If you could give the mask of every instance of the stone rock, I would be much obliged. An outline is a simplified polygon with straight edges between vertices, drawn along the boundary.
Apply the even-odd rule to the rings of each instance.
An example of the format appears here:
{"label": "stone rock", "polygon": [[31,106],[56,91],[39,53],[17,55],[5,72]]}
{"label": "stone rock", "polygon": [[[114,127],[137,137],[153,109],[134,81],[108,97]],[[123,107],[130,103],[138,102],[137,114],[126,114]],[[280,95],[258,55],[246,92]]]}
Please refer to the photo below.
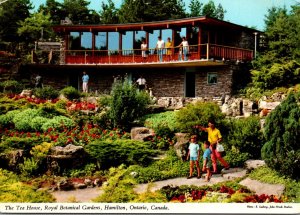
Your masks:
{"label": "stone rock", "polygon": [[258,195],[266,194],[267,195],[275,195],[279,197],[280,196],[283,194],[285,187],[284,185],[280,184],[273,184],[263,183],[259,181],[250,179],[251,178],[246,178],[239,183],[242,185],[248,187],[248,189],[249,189],[254,192]]}
{"label": "stone rock", "polygon": [[77,146],[70,144],[69,143],[66,147],[62,147],[58,146],[50,148],[50,153],[47,157],[47,162],[48,170],[53,174],[59,174],[63,172],[63,171],[67,169],[79,167],[84,165],[86,161],[85,157],[87,156],[87,155],[82,146]]}
{"label": "stone rock", "polygon": [[130,175],[134,178],[139,174],[136,172],[131,172]]}
{"label": "stone rock", "polygon": [[73,185],[75,189],[83,189],[87,188],[87,185],[84,183],[74,183],[74,185]]}
{"label": "stone rock", "polygon": [[247,99],[244,99],[243,102],[243,109],[242,111],[245,117],[249,117],[249,116],[253,115],[253,108],[254,102]]}
{"label": "stone rock", "polygon": [[83,100],[89,102],[87,103],[98,104],[97,98],[95,97],[88,97],[81,100]]}
{"label": "stone rock", "polygon": [[227,116],[232,116],[233,112],[232,110],[227,103],[224,103],[221,108],[222,113],[223,113]]}
{"label": "stone rock", "polygon": [[63,180],[58,182],[57,181],[57,186],[59,190],[73,190],[74,188],[74,186],[72,182],[68,180]]}
{"label": "stone rock", "polygon": [[86,178],[84,181],[84,184],[87,186],[93,186],[93,183],[91,179]]}
{"label": "stone rock", "polygon": [[183,160],[185,160],[188,152],[188,146],[190,134],[186,133],[175,133],[175,137],[177,138],[177,142],[174,144],[174,148],[178,157]]}
{"label": "stone rock", "polygon": [[231,168],[228,170],[223,170],[222,173],[223,178],[230,179],[241,178],[245,176],[246,176],[247,172],[246,170],[239,168]]}
{"label": "stone rock", "polygon": [[145,141],[146,139],[154,136],[154,131],[151,129],[144,127],[135,127],[131,129],[131,139],[134,140]]}
{"label": "stone rock", "polygon": [[229,99],[231,98],[230,95],[226,95],[224,101],[225,104],[228,104]]}
{"label": "stone rock", "polygon": [[271,102],[263,101],[263,100],[259,102],[259,108],[262,109],[274,110],[280,103],[281,102]]}
{"label": "stone rock", "polygon": [[21,96],[31,97],[32,95],[32,90],[23,90],[20,95]]}
{"label": "stone rock", "polygon": [[252,170],[262,166],[266,165],[265,162],[266,161],[260,160],[247,160],[245,163],[245,168],[248,170]]}
{"label": "stone rock", "polygon": [[6,169],[12,170],[16,170],[18,167],[18,165],[24,161],[24,150],[13,150],[8,152],[7,152],[0,155],[0,167]]}
{"label": "stone rock", "polygon": [[94,180],[93,185],[99,187],[102,185],[102,181],[98,178]]}

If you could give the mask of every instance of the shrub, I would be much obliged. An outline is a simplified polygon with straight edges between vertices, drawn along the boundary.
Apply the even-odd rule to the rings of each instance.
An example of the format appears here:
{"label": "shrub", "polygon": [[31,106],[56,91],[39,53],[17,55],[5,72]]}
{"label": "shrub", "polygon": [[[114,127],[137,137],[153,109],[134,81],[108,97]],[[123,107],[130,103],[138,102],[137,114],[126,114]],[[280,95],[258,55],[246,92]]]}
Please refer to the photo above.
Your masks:
{"label": "shrub", "polygon": [[299,101],[294,94],[290,94],[287,99],[282,102],[275,110],[270,113],[266,120],[265,129],[265,136],[268,141],[264,145],[261,151],[262,153],[262,157],[266,162],[268,166],[280,172],[280,173],[293,178],[299,178],[300,166],[300,146],[299,142],[300,136],[300,108],[298,103]]}
{"label": "shrub", "polygon": [[[183,132],[194,133],[198,133],[198,129],[196,130],[192,127],[195,125],[206,125],[209,119],[213,119],[216,123],[216,127],[220,126],[224,117],[218,105],[214,103],[210,102],[198,102],[194,104],[189,104],[184,108],[177,112],[176,113],[176,120],[178,124],[179,129]],[[200,137],[204,138],[202,139],[207,139],[207,134],[204,134],[204,132],[200,132]]]}
{"label": "shrub", "polygon": [[112,96],[109,107],[110,107],[109,112],[109,116],[112,122],[112,126],[126,129],[130,129],[130,124],[134,122],[134,120],[145,114],[146,107],[150,102],[150,97],[147,92],[137,90],[135,86],[131,84],[127,79],[123,83],[119,82],[115,83],[112,90],[111,95]]}
{"label": "shrub", "polygon": [[0,126],[3,127],[7,127],[11,124],[13,124],[13,120],[14,116],[21,112],[20,110],[13,110],[11,111],[10,111],[5,114],[0,116]]}
{"label": "shrub", "polygon": [[64,95],[67,99],[71,100],[75,99],[79,99],[81,95],[79,91],[73,87],[71,86],[67,86],[69,87],[66,87],[59,92]]}
{"label": "shrub", "polygon": [[39,167],[38,162],[38,161],[33,158],[24,158],[24,160],[23,164],[19,164],[19,168],[21,172],[24,176],[31,176],[36,175],[38,171],[37,171]]}
{"label": "shrub", "polygon": [[18,149],[21,149],[30,150],[32,147],[33,146],[39,143],[40,143],[40,139],[37,137],[9,137],[4,140],[3,139],[3,144],[8,145],[6,146]]}
{"label": "shrub", "polygon": [[251,155],[249,153],[245,152],[246,153],[242,152],[227,151],[225,156],[224,159],[228,162],[230,166],[235,167],[243,167],[245,162],[246,161],[251,158]]}
{"label": "shrub", "polygon": [[136,198],[137,194],[134,192],[133,187],[135,183],[134,179],[126,174],[126,170],[122,164],[120,167],[116,168],[110,168],[108,176],[109,178],[108,183],[109,184],[103,187],[104,193],[95,199],[94,202],[118,203],[126,203],[130,202]]}
{"label": "shrub", "polygon": [[5,170],[0,169],[0,202],[8,202],[10,203],[14,202],[19,203],[40,203],[45,202],[43,203],[55,202],[54,198],[51,194],[46,191],[38,191],[32,187],[28,185],[21,183],[16,175],[12,173]]}
{"label": "shrub", "polygon": [[55,99],[59,96],[59,92],[57,90],[50,86],[45,86],[47,87],[39,88],[34,89],[34,95],[39,98],[44,99]]}
{"label": "shrub", "polygon": [[91,155],[91,157],[96,159],[99,163],[102,169],[106,169],[110,167],[115,167],[121,164],[129,165],[134,164],[138,164],[143,165],[148,164],[151,160],[151,156],[153,156],[157,153],[153,149],[152,151],[150,143],[131,140],[116,140],[114,141],[95,141],[87,145],[86,148],[87,152]]}
{"label": "shrub", "polygon": [[41,116],[41,112],[39,110],[35,109],[25,109],[25,110],[19,113],[14,116],[13,121],[14,124],[16,129],[22,131],[29,131],[32,129],[30,125],[31,120],[35,117],[40,116]]}
{"label": "shrub", "polygon": [[50,119],[45,123],[42,125],[42,129],[43,131],[47,131],[50,127],[51,128],[58,130],[61,130],[66,127],[66,128],[70,128],[74,126],[75,126],[75,124],[73,120],[67,117],[63,116],[55,116],[54,118]]}
{"label": "shrub", "polygon": [[260,119],[257,117],[247,117],[249,118],[241,119],[235,119],[230,121],[228,125],[229,129],[229,133],[226,139],[228,140],[226,142],[229,147],[233,147],[235,151],[239,152],[239,153],[243,152],[244,153],[249,153],[250,157],[253,158],[260,158],[260,152],[264,142],[264,139],[263,134],[260,128]]}
{"label": "shrub", "polygon": [[38,116],[36,117],[35,117],[31,120],[30,120],[29,124],[30,128],[36,131],[41,131],[42,129],[43,124],[44,124],[49,121],[49,119],[44,117]]}
{"label": "shrub", "polygon": [[13,80],[9,80],[2,82],[0,85],[1,89],[2,87],[3,92],[8,93],[8,92],[13,93],[20,93],[22,91],[23,87],[24,86],[17,81]]}

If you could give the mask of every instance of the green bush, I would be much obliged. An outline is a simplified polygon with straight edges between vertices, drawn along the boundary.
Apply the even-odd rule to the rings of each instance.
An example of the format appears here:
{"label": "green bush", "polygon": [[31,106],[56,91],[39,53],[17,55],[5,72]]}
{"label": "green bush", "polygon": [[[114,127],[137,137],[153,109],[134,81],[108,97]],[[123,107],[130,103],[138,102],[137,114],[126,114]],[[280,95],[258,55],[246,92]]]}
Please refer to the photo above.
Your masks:
{"label": "green bush", "polygon": [[264,139],[263,134],[260,127],[260,119],[257,117],[247,117],[249,118],[241,119],[234,119],[229,121],[228,126],[229,133],[226,137],[227,141],[226,142],[227,148],[232,148],[236,151],[240,153],[249,153],[250,157],[253,158],[260,158],[260,152],[262,147],[264,143]]}
{"label": "green bush", "polygon": [[[220,128],[222,125],[222,120],[226,117],[222,113],[218,105],[214,103],[210,102],[198,102],[194,104],[189,104],[184,108],[177,112],[176,113],[176,120],[178,124],[178,126],[181,132],[196,133],[200,131],[194,129],[193,126],[197,125],[201,125],[203,126],[207,125],[209,119],[213,119],[216,123],[216,127]],[[203,132],[198,133],[202,140],[207,140],[207,134],[203,134],[205,133]]]}
{"label": "green bush", "polygon": [[34,95],[39,98],[44,99],[55,99],[59,96],[59,92],[57,90],[50,86],[45,86],[47,87],[39,88],[34,89]]}
{"label": "green bush", "polygon": [[59,92],[64,95],[66,98],[70,100],[79,99],[81,96],[80,92],[78,90],[71,86],[67,86],[69,87],[66,87]]}
{"label": "green bush", "polygon": [[11,202],[20,203],[46,203],[55,202],[54,198],[49,192],[45,191],[38,191],[32,187],[28,185],[21,183],[17,176],[14,174],[5,170],[0,169],[0,202],[4,202],[13,203]]}
{"label": "green bush", "polygon": [[31,126],[30,125],[30,121],[31,123],[32,119],[38,116],[42,116],[42,112],[37,109],[26,109],[21,112],[15,115],[12,120],[14,124],[16,129],[22,131],[28,131],[32,130]]}
{"label": "green bush", "polygon": [[126,174],[126,170],[122,164],[120,167],[116,168],[110,168],[108,176],[109,177],[108,184],[102,188],[104,191],[104,193],[92,201],[96,202],[115,203],[127,203],[133,201],[137,196],[138,195],[134,192],[133,187],[135,183],[134,179]]}
{"label": "green bush", "polygon": [[151,157],[155,155],[156,151],[151,149],[151,144],[146,142],[142,142],[133,140],[117,140],[113,141],[95,141],[89,144],[85,148],[92,158],[95,158],[99,162],[101,169],[106,169],[110,167],[115,167],[121,164],[130,165],[135,164],[146,165],[151,161]]}
{"label": "green bush", "polygon": [[298,103],[299,99],[295,95],[291,93],[286,100],[285,100],[273,111],[270,114],[266,119],[265,130],[265,136],[267,141],[264,145],[261,151],[262,153],[262,157],[266,162],[268,166],[287,176],[294,178],[299,178],[300,166],[300,146],[299,142],[300,138],[300,108]]}
{"label": "green bush", "polygon": [[251,155],[249,153],[245,152],[238,152],[230,151],[226,151],[226,154],[224,158],[229,164],[232,167],[243,167],[245,162],[251,158]]}
{"label": "green bush", "polygon": [[4,139],[2,143],[5,145],[6,145],[13,148],[20,149],[30,150],[32,147],[33,146],[39,143],[40,143],[40,139],[37,137],[9,137],[5,139]]}
{"label": "green bush", "polygon": [[13,80],[8,80],[6,81],[5,81],[1,83],[0,82],[0,87],[1,87],[4,93],[21,93],[22,89],[23,89],[23,85],[17,81]]}
{"label": "green bush", "polygon": [[13,120],[14,116],[20,113],[22,111],[18,110],[14,110],[7,112],[7,113],[0,116],[0,127],[7,127],[12,124],[13,124]]}
{"label": "green bush", "polygon": [[147,183],[155,181],[163,180],[171,178],[187,176],[189,171],[189,162],[183,161],[178,158],[174,150],[169,150],[167,154],[167,157],[161,160],[156,161],[146,167],[137,166],[137,165],[129,167],[127,171],[132,171],[137,172],[137,176],[136,179],[138,183]]}
{"label": "green bush", "polygon": [[54,118],[50,119],[41,126],[43,127],[41,127],[43,131],[47,131],[50,128],[52,128],[56,130],[61,130],[65,128],[71,128],[75,126],[75,124],[73,120],[67,117],[63,116],[55,116]]}
{"label": "green bush", "polygon": [[32,176],[37,174],[38,172],[39,164],[38,166],[38,161],[33,158],[24,158],[24,162],[21,164],[19,164],[19,168],[21,172],[24,176]]}
{"label": "green bush", "polygon": [[49,119],[44,117],[38,116],[36,117],[35,117],[29,122],[30,128],[36,131],[41,131],[42,129],[43,124],[44,124],[49,121]]}
{"label": "green bush", "polygon": [[146,107],[150,102],[150,97],[147,92],[137,90],[135,86],[131,84],[127,79],[123,83],[119,82],[115,83],[112,90],[111,95],[112,97],[110,101],[109,108],[110,106],[109,112],[109,116],[111,120],[113,126],[124,129],[129,129],[134,120],[145,114]]}

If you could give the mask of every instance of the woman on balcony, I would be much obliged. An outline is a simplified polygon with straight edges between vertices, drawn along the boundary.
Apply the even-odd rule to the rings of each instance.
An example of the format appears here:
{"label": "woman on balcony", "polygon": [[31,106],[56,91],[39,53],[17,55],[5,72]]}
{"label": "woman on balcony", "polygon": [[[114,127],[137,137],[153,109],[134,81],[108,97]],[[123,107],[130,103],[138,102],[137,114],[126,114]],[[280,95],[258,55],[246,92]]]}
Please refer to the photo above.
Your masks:
{"label": "woman on balcony", "polygon": [[143,40],[141,45],[142,55],[143,62],[145,62],[148,55],[147,54],[147,45],[145,41],[146,40]]}
{"label": "woman on balcony", "polygon": [[166,53],[168,60],[171,61],[172,57],[172,49],[173,45],[171,40],[169,36],[167,39],[166,46],[166,51],[167,49]]}
{"label": "woman on balcony", "polygon": [[189,50],[189,45],[187,39],[186,41],[186,37],[182,37],[182,41],[180,45],[178,46],[180,47],[179,54],[179,60],[182,60],[182,53],[181,55],[182,51],[184,56],[184,61],[187,61],[188,59],[187,54],[188,56]]}

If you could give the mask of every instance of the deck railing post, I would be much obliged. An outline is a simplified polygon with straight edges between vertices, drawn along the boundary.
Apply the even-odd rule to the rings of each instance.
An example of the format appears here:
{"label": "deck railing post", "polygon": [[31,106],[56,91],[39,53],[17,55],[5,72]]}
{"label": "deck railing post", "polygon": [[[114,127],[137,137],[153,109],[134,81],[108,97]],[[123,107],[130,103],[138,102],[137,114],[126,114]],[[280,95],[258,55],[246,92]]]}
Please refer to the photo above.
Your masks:
{"label": "deck railing post", "polygon": [[86,60],[87,56],[86,51],[84,52],[85,56],[85,65],[87,62],[87,58]]}
{"label": "deck railing post", "polygon": [[207,61],[209,58],[209,43],[207,43]]}
{"label": "deck railing post", "polygon": [[134,52],[134,50],[132,50],[133,52],[133,64],[135,62],[134,57],[135,57]]}

